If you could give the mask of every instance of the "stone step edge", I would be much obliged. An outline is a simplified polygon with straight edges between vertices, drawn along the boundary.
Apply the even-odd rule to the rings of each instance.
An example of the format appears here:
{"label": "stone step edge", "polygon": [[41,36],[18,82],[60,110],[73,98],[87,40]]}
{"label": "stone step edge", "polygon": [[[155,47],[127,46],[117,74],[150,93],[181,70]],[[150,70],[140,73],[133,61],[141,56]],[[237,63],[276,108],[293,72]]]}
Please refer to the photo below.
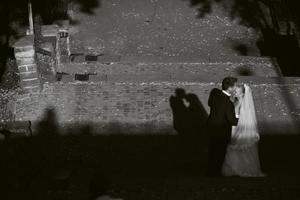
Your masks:
{"label": "stone step edge", "polygon": [[[65,121],[57,122],[57,125],[59,125],[59,130],[62,132],[68,132],[70,129],[75,130],[78,128],[86,126],[87,123],[92,126],[95,133],[98,133],[106,135],[115,132],[111,130],[113,130],[115,125],[118,124],[123,130],[130,131],[130,133],[124,135],[125,131],[121,131],[122,136],[127,135],[131,135],[136,133],[139,134],[148,131],[147,134],[168,135],[176,135],[176,131],[173,128],[172,124],[168,124],[164,122],[145,121],[136,123],[135,122],[119,121],[107,121],[103,120],[95,121],[79,121],[75,120],[73,121]],[[16,136],[32,136],[36,135],[36,133],[39,127],[41,120],[25,121],[18,120],[4,121],[0,121],[0,126],[5,128],[5,129],[10,131],[12,134],[16,134]],[[153,130],[149,130],[149,126],[153,127]]]}
{"label": "stone step edge", "polygon": [[88,68],[86,69],[78,70],[82,73],[84,71],[90,72],[98,71],[94,68],[101,67],[101,65],[107,67],[119,67],[115,65],[141,65],[139,66],[148,65],[160,65],[168,67],[174,65],[195,65],[193,66],[202,65],[208,66],[219,65],[236,65],[240,66],[249,65],[255,68],[256,64],[259,67],[263,66],[265,68],[273,68],[271,71],[276,72],[277,76],[283,76],[280,68],[275,58],[269,57],[238,57],[238,60],[227,59],[229,60],[221,60],[205,61],[197,59],[193,60],[188,59],[186,60],[157,60],[157,59],[150,61],[142,61],[137,59],[127,60],[106,61],[100,62],[98,61],[80,62],[62,63],[57,66],[57,72],[66,73],[74,73],[75,68]]}
{"label": "stone step edge", "polygon": [[263,56],[263,57],[244,56],[226,57],[220,57],[212,59],[208,59],[189,57],[146,57],[132,56],[128,57],[126,56],[106,57],[105,56],[101,57],[99,55],[99,59],[96,61],[84,61],[78,62],[74,61],[69,63],[62,63],[65,64],[99,64],[122,63],[135,63],[133,64],[140,63],[147,63],[159,64],[157,63],[166,64],[176,64],[174,63],[180,64],[184,63],[185,64],[202,64],[213,63],[218,64],[225,63],[223,64],[230,63],[254,63],[258,62],[269,63],[276,63],[276,58]]}
{"label": "stone step edge", "polygon": [[[119,75],[130,76],[128,75],[136,76],[149,74],[150,75],[158,74],[159,76],[163,75],[181,73],[193,75],[213,74],[217,72],[227,74],[231,72],[234,74],[243,73],[239,71],[248,70],[253,74],[257,76],[269,77],[276,76],[282,77],[282,73],[279,67],[274,65],[266,64],[258,63],[260,64],[246,63],[153,63],[149,64],[145,63],[138,63],[136,66],[130,67],[135,64],[115,63],[111,64],[89,63],[75,63],[73,64],[69,64],[59,65],[56,70],[57,73],[65,75],[86,74],[99,76],[121,76]],[[151,70],[152,66],[159,70]],[[256,73],[256,69],[259,71]],[[191,69],[189,72],[189,67]]]}
{"label": "stone step edge", "polygon": [[101,62],[76,62],[74,63],[60,63],[57,68],[57,71],[62,71],[64,70],[61,70],[66,68],[66,66],[72,68],[72,66],[79,67],[86,67],[105,66],[126,65],[133,66],[131,65],[143,66],[147,66],[160,65],[164,66],[181,65],[195,65],[193,66],[202,65],[208,66],[213,65],[236,65],[240,66],[249,65],[264,65],[270,67],[278,67],[276,63],[265,62],[265,63],[245,62],[147,62],[149,63],[143,62],[135,62],[137,63],[131,62],[113,62],[109,63]]}
{"label": "stone step edge", "polygon": [[200,54],[199,57],[192,56],[190,57],[186,56],[182,57],[162,56],[164,57],[152,56],[121,56],[120,58],[120,62],[131,62],[146,63],[150,63],[154,62],[155,63],[159,61],[161,63],[208,63],[206,62],[225,63],[232,62],[234,63],[243,61],[244,62],[254,62],[258,61],[273,62],[275,58],[271,57],[261,56],[262,57],[246,56],[233,56],[229,57],[225,56],[224,57],[222,56],[209,59],[201,58]]}
{"label": "stone step edge", "polygon": [[[219,84],[222,82],[222,78],[210,77],[206,77],[204,76],[200,78],[196,76],[189,78],[189,80],[182,78],[184,79],[162,80],[144,80],[146,79],[141,80],[135,79],[119,81],[121,80],[113,80],[102,78],[98,80],[90,81],[77,81],[73,79],[73,76],[69,75],[67,75],[70,79],[66,81],[62,81],[44,82],[44,84],[50,84],[48,83],[55,84],[173,84],[184,83],[188,85],[191,84]],[[239,79],[237,80],[241,83],[247,83],[253,85],[267,84],[274,85],[272,84],[279,85],[300,85],[300,77],[275,77],[241,76],[234,76]]]}
{"label": "stone step edge", "polygon": [[[99,61],[124,62],[146,62],[144,63],[153,62],[163,62],[161,63],[170,62],[176,62],[174,63],[181,62],[226,62],[230,61],[235,62],[239,62],[242,60],[246,60],[250,61],[257,60],[263,61],[272,60],[276,59],[274,57],[266,56],[248,56],[234,55],[228,56],[210,57],[198,55],[175,56],[165,56],[143,55],[122,55],[96,54],[88,53],[90,54],[70,52],[71,57],[75,59],[77,57],[93,56],[97,57]],[[96,61],[90,61],[93,62],[98,62]]]}
{"label": "stone step edge", "polygon": [[[125,120],[111,121],[104,120],[94,121],[67,120],[63,121],[56,122],[56,125],[58,125],[60,134],[62,136],[66,136],[71,134],[66,134],[71,130],[77,130],[88,125],[90,126],[93,133],[93,135],[114,135],[119,134],[123,136],[141,135],[178,135],[174,129],[171,121],[168,122],[164,121],[159,122],[154,120],[138,121],[123,121]],[[19,118],[14,121],[1,121],[0,126],[4,128],[17,136],[35,136],[40,126],[42,119],[38,120],[31,120],[21,121]],[[285,133],[286,136],[291,135],[300,135],[299,129],[290,129],[290,125],[281,125],[277,126],[272,123],[262,120],[259,126],[259,131],[261,135],[268,135],[279,136],[282,134],[282,130],[289,130]]]}

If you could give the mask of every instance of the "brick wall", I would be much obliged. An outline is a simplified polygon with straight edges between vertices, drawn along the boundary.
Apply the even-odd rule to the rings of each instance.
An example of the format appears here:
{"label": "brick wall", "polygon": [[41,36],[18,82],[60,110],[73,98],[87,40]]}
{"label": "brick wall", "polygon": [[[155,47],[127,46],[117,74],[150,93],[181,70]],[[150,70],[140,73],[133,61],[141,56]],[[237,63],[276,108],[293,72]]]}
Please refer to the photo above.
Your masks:
{"label": "brick wall", "polygon": [[[41,93],[26,95],[21,96],[16,104],[16,121],[26,121],[30,120],[36,122],[42,120],[45,116],[47,109],[53,108],[56,116],[56,122],[62,127],[71,127],[75,128],[82,125],[90,125],[95,134],[118,132],[126,134],[151,133],[175,133],[172,127],[172,112],[169,102],[170,95],[173,95],[176,88],[182,88],[188,93],[193,93],[197,95],[205,110],[209,111],[207,104],[208,96],[211,88],[220,86],[216,83],[169,82],[135,83],[123,82],[125,83],[104,82],[92,83],[72,82],[74,83],[57,83],[47,85]],[[256,82],[251,84],[254,94],[254,98],[257,111],[257,115],[261,132],[284,133],[291,133],[296,131],[298,127],[296,122],[300,122],[299,88],[299,84],[291,84],[281,85],[277,83],[260,83]]]}

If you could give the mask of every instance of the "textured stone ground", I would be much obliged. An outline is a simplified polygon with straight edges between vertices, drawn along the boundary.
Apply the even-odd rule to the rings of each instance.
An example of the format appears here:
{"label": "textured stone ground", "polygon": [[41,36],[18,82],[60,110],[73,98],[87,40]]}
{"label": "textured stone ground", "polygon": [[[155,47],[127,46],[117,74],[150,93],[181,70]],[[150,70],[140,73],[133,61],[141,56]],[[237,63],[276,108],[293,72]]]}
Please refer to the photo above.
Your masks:
{"label": "textured stone ground", "polygon": [[3,121],[8,121],[13,120],[14,116],[14,103],[18,95],[21,91],[22,90],[18,87],[19,79],[17,72],[16,62],[12,59],[9,59],[6,64],[6,69],[2,77],[2,79],[0,85],[0,119],[3,123]]}
{"label": "textured stone ground", "polygon": [[84,14],[76,11],[72,14],[76,23],[71,30],[71,52],[80,53],[123,55],[143,55],[166,56],[188,56],[193,55],[200,58],[201,57],[213,59],[220,56],[232,56],[241,54],[236,50],[239,45],[243,45],[247,47],[248,55],[259,55],[259,52],[255,44],[258,37],[257,33],[252,29],[238,24],[239,19],[231,20],[228,10],[224,10],[220,5],[213,6],[212,12],[203,18],[197,17],[198,12],[196,8],[189,5],[189,1],[173,0],[138,0],[133,1],[109,0],[99,0],[99,7],[95,9],[93,14]]}

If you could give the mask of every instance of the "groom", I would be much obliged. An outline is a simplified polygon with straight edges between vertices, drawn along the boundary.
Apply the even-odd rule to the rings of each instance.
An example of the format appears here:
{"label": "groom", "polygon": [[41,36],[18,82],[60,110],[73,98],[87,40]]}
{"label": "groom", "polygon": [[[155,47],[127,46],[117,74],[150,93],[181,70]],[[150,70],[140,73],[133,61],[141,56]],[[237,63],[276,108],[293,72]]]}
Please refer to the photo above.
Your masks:
{"label": "groom", "polygon": [[208,162],[208,175],[215,176],[220,176],[225,155],[227,146],[230,141],[231,137],[232,126],[236,126],[238,122],[238,117],[235,113],[234,105],[230,99],[231,95],[233,95],[236,88],[237,78],[231,77],[225,77],[222,82],[222,90],[215,88],[211,91],[208,102],[210,108],[210,112],[207,123],[209,143]]}

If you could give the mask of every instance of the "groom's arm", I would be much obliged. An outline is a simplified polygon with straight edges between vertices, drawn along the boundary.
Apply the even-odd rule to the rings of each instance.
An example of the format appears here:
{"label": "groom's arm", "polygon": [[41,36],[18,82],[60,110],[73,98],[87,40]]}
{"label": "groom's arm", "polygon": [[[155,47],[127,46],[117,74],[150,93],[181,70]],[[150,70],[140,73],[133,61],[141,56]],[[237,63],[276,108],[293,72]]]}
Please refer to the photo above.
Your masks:
{"label": "groom's arm", "polygon": [[232,126],[236,126],[238,122],[238,118],[236,116],[234,105],[230,102],[228,106],[226,106],[227,110],[226,108],[226,116],[227,120]]}

